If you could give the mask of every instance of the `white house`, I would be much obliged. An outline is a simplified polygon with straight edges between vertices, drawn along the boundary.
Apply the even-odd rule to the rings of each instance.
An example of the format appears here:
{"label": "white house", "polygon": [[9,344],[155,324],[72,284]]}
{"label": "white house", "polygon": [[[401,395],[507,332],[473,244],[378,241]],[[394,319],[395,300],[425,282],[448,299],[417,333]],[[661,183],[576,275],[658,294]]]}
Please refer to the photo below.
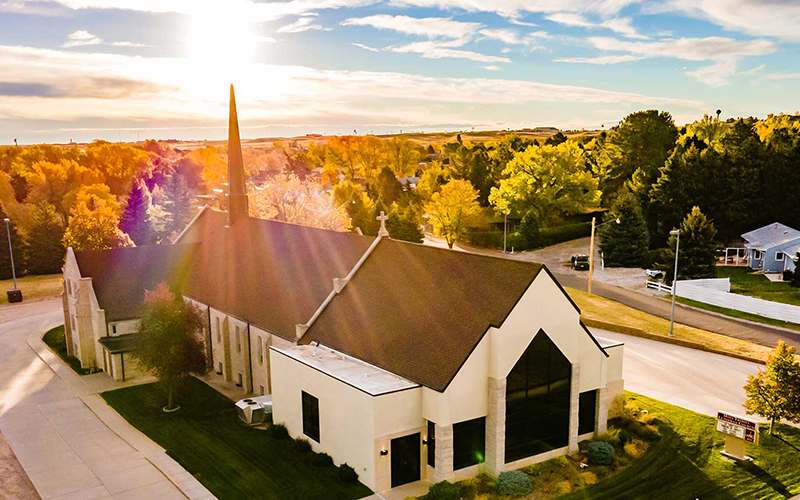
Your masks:
{"label": "white house", "polygon": [[273,394],[274,422],[284,423],[293,437],[307,437],[316,451],[329,453],[336,464],[347,463],[355,468],[362,482],[378,492],[416,481],[460,480],[483,470],[493,475],[577,449],[578,442],[605,431],[609,402],[622,391],[622,345],[595,338],[581,322],[579,310],[543,265],[393,241],[383,228],[377,238],[299,226],[249,217],[233,95],[229,136],[229,211],[202,210],[174,245],[73,253],[70,249],[65,267],[65,315],[69,348],[85,366],[99,367],[117,378],[130,376],[133,365],[124,340],[135,334],[145,290],[164,280],[205,314],[208,365],[219,379],[241,386],[241,394]]}

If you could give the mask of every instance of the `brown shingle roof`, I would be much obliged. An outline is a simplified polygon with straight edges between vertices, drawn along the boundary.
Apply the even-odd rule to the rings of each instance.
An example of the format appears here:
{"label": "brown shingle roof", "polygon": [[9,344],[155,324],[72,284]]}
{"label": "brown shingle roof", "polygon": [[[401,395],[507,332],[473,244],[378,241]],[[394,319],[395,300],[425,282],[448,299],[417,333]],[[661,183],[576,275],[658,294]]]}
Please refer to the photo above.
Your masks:
{"label": "brown shingle roof", "polygon": [[371,243],[372,238],[349,233],[331,231],[253,218],[242,219],[226,230],[224,213],[208,210],[197,220],[202,236],[185,290],[185,295],[290,340],[295,339],[295,325],[307,322],[333,288],[333,278],[346,276]]}
{"label": "brown shingle roof", "polygon": [[189,266],[196,245],[151,245],[153,246],[128,247],[105,250],[74,252],[82,277],[91,277],[94,290],[101,308],[105,310],[107,322],[139,318],[144,302],[144,291],[155,288],[158,283],[166,282],[174,289],[180,289]]}
{"label": "brown shingle roof", "polygon": [[380,243],[341,293],[336,296],[304,336],[301,343],[316,341],[438,391],[444,391],[490,326],[500,326],[543,267],[539,264],[459,252],[385,239]]}

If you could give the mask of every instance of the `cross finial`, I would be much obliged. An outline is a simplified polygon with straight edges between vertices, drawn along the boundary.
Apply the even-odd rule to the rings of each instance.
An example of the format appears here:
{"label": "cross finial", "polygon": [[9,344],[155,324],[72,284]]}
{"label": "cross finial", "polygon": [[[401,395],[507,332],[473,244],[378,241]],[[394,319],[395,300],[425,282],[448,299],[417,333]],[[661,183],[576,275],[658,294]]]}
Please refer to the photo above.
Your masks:
{"label": "cross finial", "polygon": [[381,211],[379,216],[375,219],[380,221],[381,223],[381,227],[378,233],[378,235],[384,237],[388,237],[389,233],[387,229],[385,224],[388,217],[389,216],[385,215],[384,211]]}

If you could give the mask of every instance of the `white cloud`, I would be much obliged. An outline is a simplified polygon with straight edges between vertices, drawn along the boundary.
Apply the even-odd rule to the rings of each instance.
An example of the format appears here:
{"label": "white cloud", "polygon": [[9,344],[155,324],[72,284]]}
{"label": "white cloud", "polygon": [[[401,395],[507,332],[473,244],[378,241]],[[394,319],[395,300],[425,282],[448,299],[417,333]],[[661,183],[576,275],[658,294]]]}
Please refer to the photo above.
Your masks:
{"label": "white cloud", "polygon": [[508,45],[535,45],[540,39],[549,38],[549,35],[544,31],[530,32],[522,36],[515,30],[506,28],[492,29],[485,28],[478,32],[486,38],[499,40]]}
{"label": "white cloud", "polygon": [[546,19],[559,24],[572,27],[580,27],[590,29],[605,28],[618,33],[628,38],[643,39],[647,39],[647,37],[638,33],[636,29],[632,26],[632,18],[628,17],[616,17],[603,20],[599,23],[591,22],[583,16],[579,14],[569,13],[558,13],[546,16]]}
{"label": "white cloud", "polygon": [[603,56],[588,58],[559,58],[554,60],[554,62],[577,64],[583,64],[606,65],[637,61],[643,59],[643,57],[628,55],[616,55],[614,56]]}
{"label": "white cloud", "polygon": [[647,8],[652,12],[678,11],[713,22],[727,29],[738,31],[755,36],[764,36],[775,37],[795,41],[800,40],[800,3],[795,0],[670,0],[662,4],[651,5]]}
{"label": "white cloud", "polygon": [[783,81],[787,80],[800,79],[800,73],[772,73],[762,77],[761,80],[772,81]]}
{"label": "white cloud", "polygon": [[427,41],[410,43],[406,45],[389,47],[386,49],[398,53],[418,53],[424,58],[432,59],[451,58],[455,58],[466,59],[478,62],[487,63],[509,63],[512,61],[505,57],[488,55],[472,51],[449,48],[453,45],[445,42]]}
{"label": "white cloud", "polygon": [[528,27],[538,27],[538,25],[534,23],[529,22],[525,22],[515,18],[509,18],[508,21],[510,23],[516,25]]}
{"label": "white cloud", "polygon": [[493,65],[485,65],[487,66],[483,66],[483,69],[490,71],[500,71],[501,68],[499,66]]}
{"label": "white cloud", "polygon": [[493,0],[489,1],[485,0],[390,0],[390,5],[446,9],[458,9],[470,12],[491,12],[516,20],[522,12],[539,13],[572,12],[590,12],[605,16],[611,16],[617,13],[622,9],[630,5],[639,3],[643,0]]}
{"label": "white cloud", "polygon": [[68,40],[61,46],[66,48],[93,45],[97,45],[102,43],[102,39],[92,34],[85,30],[78,30],[68,35]]}
{"label": "white cloud", "polygon": [[321,30],[330,31],[331,29],[318,24],[314,24],[317,16],[311,15],[303,15],[294,22],[283,26],[277,29],[277,33],[298,33],[313,30]]}
{"label": "white cloud", "polygon": [[450,18],[418,18],[402,15],[389,15],[382,14],[359,18],[350,18],[340,23],[345,26],[370,26],[377,29],[390,30],[410,35],[424,36],[430,38],[442,37],[447,38],[460,38],[469,37],[482,26],[480,23],[455,21]]}
{"label": "white cloud", "polygon": [[606,51],[621,51],[643,58],[666,57],[696,62],[713,61],[710,65],[685,72],[690,76],[705,84],[716,87],[726,84],[729,78],[736,74],[739,58],[746,56],[759,56],[769,54],[775,51],[776,47],[773,42],[765,40],[738,41],[734,39],[718,37],[668,39],[650,42],[634,42],[605,37],[589,37],[589,41],[595,48]]}
{"label": "white cloud", "polygon": [[561,12],[546,16],[546,19],[559,24],[572,27],[580,27],[591,28],[596,26],[584,18],[582,15],[570,13],[565,13]]}
{"label": "white cloud", "polygon": [[107,45],[119,47],[150,47],[148,45],[141,43],[126,41],[106,42],[101,38],[85,30],[78,30],[68,35],[68,40],[61,47],[68,48],[98,45]]}
{"label": "white cloud", "polygon": [[359,43],[352,43],[352,45],[371,52],[379,52],[379,49]]}

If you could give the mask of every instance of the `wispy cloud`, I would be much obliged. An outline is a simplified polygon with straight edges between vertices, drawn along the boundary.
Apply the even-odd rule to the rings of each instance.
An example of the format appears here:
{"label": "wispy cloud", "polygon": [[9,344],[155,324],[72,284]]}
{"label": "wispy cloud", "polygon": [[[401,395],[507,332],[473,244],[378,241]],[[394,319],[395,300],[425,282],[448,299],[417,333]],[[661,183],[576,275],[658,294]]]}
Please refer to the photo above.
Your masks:
{"label": "wispy cloud", "polygon": [[97,45],[107,45],[119,47],[148,47],[148,45],[142,43],[127,41],[106,42],[101,38],[85,30],[78,30],[68,35],[67,41],[61,46],[65,48],[70,48]]}
{"label": "wispy cloud", "polygon": [[483,67],[483,69],[490,71],[499,71],[502,69],[498,66],[494,65],[486,65],[481,67]]}
{"label": "wispy cloud", "polygon": [[527,12],[532,13],[576,12],[592,12],[603,16],[610,17],[629,5],[641,3],[641,0],[571,0],[567,1],[541,0],[493,0],[489,1],[471,0],[390,0],[390,5],[401,6],[412,6],[428,8],[451,9],[458,9],[470,12],[492,12],[511,19],[518,19],[521,13]]}
{"label": "wispy cloud", "polygon": [[429,41],[417,42],[404,45],[388,47],[387,50],[399,53],[415,53],[419,54],[424,58],[432,59],[453,58],[466,59],[478,62],[487,63],[511,63],[510,58],[483,54],[469,50],[455,49],[445,42]]}
{"label": "wispy cloud", "polygon": [[431,38],[462,38],[471,36],[475,31],[481,27],[480,23],[461,22],[445,17],[428,17],[392,16],[385,14],[379,14],[374,16],[360,17],[352,17],[343,21],[341,26],[371,26],[376,29],[396,31],[408,35],[416,35]]}
{"label": "wispy cloud", "polygon": [[327,28],[319,24],[315,24],[317,17],[315,14],[306,14],[298,18],[295,22],[282,26],[276,30],[279,33],[299,33],[311,30],[319,30],[330,31],[332,28]]}
{"label": "wispy cloud", "polygon": [[372,52],[379,52],[379,49],[363,44],[359,43],[358,43],[353,43],[351,44],[359,48]]}
{"label": "wispy cloud", "polygon": [[549,38],[548,32],[543,31],[539,31],[527,33],[524,35],[520,35],[518,31],[512,29],[506,28],[490,29],[486,28],[479,31],[479,34],[487,38],[498,40],[508,45],[536,45],[540,40]]}
{"label": "wispy cloud", "polygon": [[638,61],[644,57],[628,55],[616,55],[614,56],[603,56],[588,58],[560,58],[554,59],[554,62],[576,64],[583,64],[606,65]]}
{"label": "wispy cloud", "polygon": [[605,28],[620,34],[628,38],[641,39],[648,39],[648,37],[640,34],[632,24],[632,18],[628,17],[616,17],[596,22],[589,21],[587,18],[579,14],[561,12],[546,16],[546,19],[561,25],[591,29]]}

